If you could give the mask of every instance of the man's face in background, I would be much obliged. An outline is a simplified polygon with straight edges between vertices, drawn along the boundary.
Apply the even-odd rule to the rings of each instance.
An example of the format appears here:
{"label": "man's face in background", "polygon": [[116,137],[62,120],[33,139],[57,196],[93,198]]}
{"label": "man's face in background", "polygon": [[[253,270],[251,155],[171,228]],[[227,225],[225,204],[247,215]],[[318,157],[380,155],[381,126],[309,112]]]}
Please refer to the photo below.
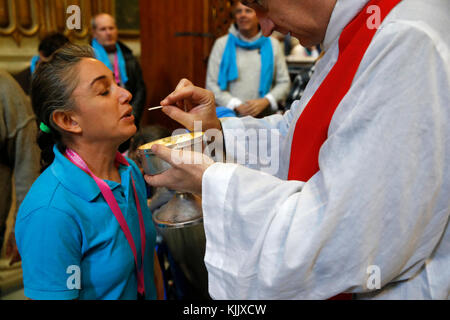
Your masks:
{"label": "man's face in background", "polygon": [[118,30],[114,19],[111,15],[103,14],[96,17],[95,22],[95,28],[93,31],[93,37],[98,41],[100,45],[104,46],[106,48],[114,48],[118,40]]}

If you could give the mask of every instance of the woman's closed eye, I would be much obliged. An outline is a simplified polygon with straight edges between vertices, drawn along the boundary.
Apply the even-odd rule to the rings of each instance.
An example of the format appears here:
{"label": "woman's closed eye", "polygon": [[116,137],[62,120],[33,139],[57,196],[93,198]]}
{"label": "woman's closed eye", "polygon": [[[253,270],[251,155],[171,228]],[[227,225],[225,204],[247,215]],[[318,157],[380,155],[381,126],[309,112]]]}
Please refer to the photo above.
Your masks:
{"label": "woman's closed eye", "polygon": [[108,89],[102,90],[101,94],[99,95],[104,96],[110,95],[109,94],[110,92],[109,87]]}

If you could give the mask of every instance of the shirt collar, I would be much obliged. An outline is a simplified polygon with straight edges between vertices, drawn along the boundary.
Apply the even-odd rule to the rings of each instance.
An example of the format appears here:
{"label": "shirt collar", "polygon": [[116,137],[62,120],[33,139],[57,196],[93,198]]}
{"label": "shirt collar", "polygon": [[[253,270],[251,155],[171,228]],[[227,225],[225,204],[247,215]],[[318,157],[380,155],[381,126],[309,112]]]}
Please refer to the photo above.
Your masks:
{"label": "shirt collar", "polygon": [[337,0],[335,7],[333,10],[327,29],[323,43],[323,48],[325,52],[331,47],[333,43],[339,39],[339,37],[343,30],[350,22],[362,9],[370,0]]}
{"label": "shirt collar", "polygon": [[[64,187],[85,200],[90,202],[95,200],[101,193],[100,189],[92,177],[74,164],[60,152],[56,145],[55,145],[53,150],[55,155],[55,158],[51,166],[52,172]],[[131,171],[131,167],[123,156],[118,153],[116,159],[120,164],[119,170],[122,180],[122,184],[126,184],[126,180],[129,180],[130,175],[127,171]],[[107,182],[109,186],[113,190],[120,186],[120,184],[108,181]]]}
{"label": "shirt collar", "polygon": [[258,32],[255,36],[251,38],[247,38],[242,35],[236,27],[235,24],[231,24],[229,28],[229,33],[230,33],[242,40],[248,42],[253,42],[257,40],[262,37],[262,32],[260,29]]}

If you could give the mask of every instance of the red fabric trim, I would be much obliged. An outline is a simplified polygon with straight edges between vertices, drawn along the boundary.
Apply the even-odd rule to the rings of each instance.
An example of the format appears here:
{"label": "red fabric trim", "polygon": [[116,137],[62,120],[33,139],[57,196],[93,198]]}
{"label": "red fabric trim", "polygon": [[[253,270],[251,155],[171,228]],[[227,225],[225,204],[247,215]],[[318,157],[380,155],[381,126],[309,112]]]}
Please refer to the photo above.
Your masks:
{"label": "red fabric trim", "polygon": [[331,301],[338,300],[352,300],[353,296],[353,294],[347,293],[344,293],[340,294],[336,296],[329,299],[327,300],[333,300]]}

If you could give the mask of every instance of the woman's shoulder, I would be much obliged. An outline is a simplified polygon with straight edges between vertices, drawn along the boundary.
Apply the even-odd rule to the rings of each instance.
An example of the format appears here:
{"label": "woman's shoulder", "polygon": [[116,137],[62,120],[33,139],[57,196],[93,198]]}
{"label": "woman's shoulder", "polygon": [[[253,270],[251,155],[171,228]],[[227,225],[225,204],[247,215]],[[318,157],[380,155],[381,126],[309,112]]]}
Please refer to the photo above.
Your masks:
{"label": "woman's shoulder", "polygon": [[57,187],[57,181],[51,171],[50,166],[37,178],[31,187],[22,203],[20,208],[19,213],[24,211],[28,212],[38,208],[42,206],[46,206],[49,202],[54,191]]}
{"label": "woman's shoulder", "polygon": [[222,36],[216,39],[216,40],[214,43],[212,51],[223,52],[226,46],[228,40],[229,34],[226,34]]}
{"label": "woman's shoulder", "polygon": [[[22,245],[29,242],[38,241],[44,246],[49,242],[58,241],[62,239],[72,239],[79,244],[82,234],[79,224],[74,216],[57,206],[52,205],[52,201],[46,201],[40,201],[33,205],[25,203],[21,207],[18,213],[15,224],[15,234],[17,243],[22,250],[24,249]],[[29,198],[26,201],[34,200]]]}
{"label": "woman's shoulder", "polygon": [[215,42],[220,44],[224,45],[226,44],[228,40],[229,34],[227,34],[229,33],[225,34],[217,38]]}
{"label": "woman's shoulder", "polygon": [[36,180],[25,197],[18,211],[16,221],[28,218],[31,214],[42,215],[55,211],[64,211],[62,206],[57,204],[65,197],[60,193],[65,191],[61,186],[60,181],[55,176],[52,171],[51,166],[45,170]]}

